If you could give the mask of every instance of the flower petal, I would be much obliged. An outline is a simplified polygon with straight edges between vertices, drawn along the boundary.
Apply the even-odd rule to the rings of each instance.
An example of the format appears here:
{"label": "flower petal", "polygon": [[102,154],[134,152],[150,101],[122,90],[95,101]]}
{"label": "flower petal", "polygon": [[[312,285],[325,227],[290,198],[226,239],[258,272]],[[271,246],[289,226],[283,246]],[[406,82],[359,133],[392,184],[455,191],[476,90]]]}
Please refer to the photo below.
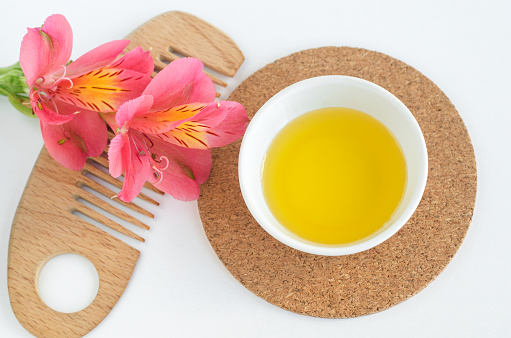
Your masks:
{"label": "flower petal", "polygon": [[185,170],[184,173],[195,180],[200,184],[204,183],[208,178],[210,173],[212,162],[210,149],[189,149],[152,139],[156,149],[159,149],[163,155],[167,156],[170,160],[176,163]]}
{"label": "flower petal", "polygon": [[41,28],[29,28],[21,43],[20,54],[20,65],[25,75],[28,84],[31,88],[39,77],[48,77],[65,65],[71,56],[72,46],[72,30],[70,25],[63,15],[57,14],[47,18]]}
{"label": "flower petal", "polygon": [[61,100],[58,97],[53,99],[51,105],[56,107],[58,114],[65,115],[70,115],[80,113],[90,113],[97,114],[97,112],[89,109],[77,107],[77,106],[70,104]]}
{"label": "flower petal", "polygon": [[58,163],[67,168],[73,170],[80,170],[84,166],[86,159],[86,155],[82,147],[78,146],[74,143],[68,141],[69,134],[63,126],[61,125],[48,124],[40,120],[42,136],[46,147],[50,154]]}
{"label": "flower petal", "polygon": [[100,113],[100,117],[105,121],[112,131],[113,129],[114,133],[117,129],[118,128],[120,128],[115,119],[116,115],[115,113]]}
{"label": "flower petal", "polygon": [[132,142],[128,141],[128,136],[123,136],[125,139],[123,148],[125,148],[121,153],[122,161],[125,172],[125,177],[122,189],[117,196],[120,199],[126,202],[131,202],[140,192],[145,182],[150,176],[152,171],[148,155],[141,155],[137,152],[136,148]]}
{"label": "flower petal", "polygon": [[108,65],[115,61],[115,60],[122,52],[125,47],[129,44],[129,40],[115,40],[99,46],[86,53],[67,66],[66,77],[76,77]]}
{"label": "flower petal", "polygon": [[115,117],[116,121],[119,126],[122,126],[126,124],[131,122],[135,116],[146,114],[149,110],[153,104],[153,100],[152,96],[147,95],[143,95],[139,97],[126,102],[120,107]]}
{"label": "flower petal", "polygon": [[165,172],[162,179],[159,183],[153,184],[160,190],[169,194],[174,198],[178,200],[185,201],[190,201],[197,200],[200,195],[200,189],[198,183],[194,180],[188,177],[184,177],[176,174],[172,172]]}
{"label": "flower petal", "polygon": [[38,117],[41,121],[47,124],[53,124],[58,125],[69,122],[73,119],[75,115],[71,113],[62,114],[59,109],[58,105],[54,100],[50,100],[48,104],[52,105],[52,108],[48,107],[47,103],[43,103],[39,100],[39,96],[37,92],[33,91],[32,90],[30,103],[33,111]]}
{"label": "flower petal", "polygon": [[[200,60],[193,58],[182,58],[172,62],[156,75],[144,91],[143,95],[152,95],[154,99],[153,110],[164,110],[170,107],[181,105],[186,103],[199,101],[208,102],[213,101],[216,95],[216,92],[212,81],[202,73],[203,65]],[[191,102],[190,97],[194,98]],[[200,100],[196,99],[200,97]]]}
{"label": "flower petal", "polygon": [[89,157],[93,157],[101,155],[104,151],[106,147],[108,138],[107,128],[105,123],[97,113],[93,112],[83,112],[74,116],[73,120],[66,124],[69,129],[78,139],[81,145],[82,141],[86,151],[86,155]]}
{"label": "flower petal", "polygon": [[237,102],[227,101],[210,103],[207,108],[203,109],[200,113],[187,121],[167,132],[157,135],[162,140],[188,148],[204,149],[223,146],[236,140],[242,136],[245,131],[248,122],[248,118],[244,107]]}
{"label": "flower petal", "polygon": [[140,47],[136,47],[121,58],[108,67],[110,68],[123,69],[127,69],[142,73],[148,75],[146,76],[151,76],[154,71],[154,62],[152,57],[149,51],[145,51]]}
{"label": "flower petal", "polygon": [[223,101],[219,102],[221,106],[220,109],[226,109],[226,116],[223,121],[208,132],[206,130],[206,143],[211,147],[221,147],[237,140],[245,133],[249,120],[245,108],[237,102],[231,101]]}
{"label": "flower petal", "polygon": [[208,150],[188,149],[163,142],[161,140],[153,139],[154,149],[162,156],[166,156],[168,163],[168,167],[162,173],[161,182],[154,183],[156,187],[168,193],[176,199],[186,201],[196,200],[200,195],[199,185],[205,182],[209,176],[212,161],[210,151]]}
{"label": "flower petal", "polygon": [[216,90],[211,78],[203,72],[200,72],[194,80],[193,83],[193,90],[188,98],[188,102],[213,102],[216,98]]}
{"label": "flower petal", "polygon": [[71,57],[73,40],[72,29],[70,25],[64,16],[59,14],[55,14],[46,19],[41,29],[45,33],[50,37],[50,46],[52,54],[52,65],[50,66],[51,72],[59,70],[61,66],[66,64]]}
{"label": "flower petal", "polygon": [[149,76],[135,71],[124,69],[117,69],[108,67],[100,68],[72,79],[73,83],[72,87],[68,86],[68,82],[62,82],[58,87],[56,91],[57,98],[80,108],[106,113],[115,111],[126,101],[140,96],[147,85],[151,80]]}
{"label": "flower petal", "polygon": [[54,159],[62,165],[72,170],[78,170],[82,168],[85,163],[85,159],[89,156],[93,157],[98,156],[105,150],[107,142],[107,130],[104,121],[99,117],[97,113],[76,114],[70,122],[58,125],[54,124],[48,124],[41,120],[41,128],[43,139],[48,150]]}
{"label": "flower petal", "polygon": [[176,106],[162,111],[152,111],[136,116],[130,124],[130,127],[145,133],[157,134],[166,132],[173,128],[174,128],[189,120],[199,113],[203,109],[207,107],[207,104],[199,103],[191,103],[180,106]]}
{"label": "flower petal", "polygon": [[108,152],[109,168],[110,175],[116,178],[120,176],[124,172],[127,165],[130,165],[126,161],[130,158],[129,151],[129,141],[127,135],[119,133],[111,140]]}

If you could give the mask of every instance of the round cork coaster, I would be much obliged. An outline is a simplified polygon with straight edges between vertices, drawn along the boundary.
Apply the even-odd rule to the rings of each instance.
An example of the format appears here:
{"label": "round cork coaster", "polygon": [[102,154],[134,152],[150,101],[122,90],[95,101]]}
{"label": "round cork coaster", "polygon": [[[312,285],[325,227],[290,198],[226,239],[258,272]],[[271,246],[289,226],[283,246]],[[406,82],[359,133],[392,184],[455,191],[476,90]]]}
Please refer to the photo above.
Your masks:
{"label": "round cork coaster", "polygon": [[330,318],[343,318],[360,316],[384,310],[413,296],[433,281],[452,259],[463,240],[470,224],[476,195],[476,164],[472,145],[464,123],[448,98],[435,84],[415,69],[396,59],[374,51],[344,47],[327,47],[298,52],[269,64],[249,77],[234,91],[229,99],[239,102],[245,106],[250,117],[273,95],[293,83],[312,77],[334,74],[355,76],[378,84],[397,96],[413,113],[423,132],[428,149],[429,163],[428,181],[422,200],[415,213],[405,226],[388,240],[374,248],[360,253],[341,257],[318,256],[297,251],[280,243],[264,231],[252,217],[243,200],[238,182],[237,165],[241,141],[213,151],[213,166],[210,178],[203,186],[198,204],[205,231],[214,250],[231,274],[256,295],[281,308],[305,315]]}

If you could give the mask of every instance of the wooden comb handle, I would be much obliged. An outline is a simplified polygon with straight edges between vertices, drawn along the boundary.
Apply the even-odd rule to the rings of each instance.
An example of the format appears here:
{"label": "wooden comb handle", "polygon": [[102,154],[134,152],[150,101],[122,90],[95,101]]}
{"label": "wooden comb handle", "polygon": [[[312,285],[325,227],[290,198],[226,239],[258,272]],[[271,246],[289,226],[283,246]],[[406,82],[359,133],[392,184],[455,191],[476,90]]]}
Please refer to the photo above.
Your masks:
{"label": "wooden comb handle", "polygon": [[[20,202],[13,222],[9,246],[8,269],[8,284],[11,303],[14,312],[21,324],[36,337],[81,337],[97,326],[115,305],[127,286],[139,257],[140,252],[109,234],[81,219],[72,213],[75,201],[73,197],[74,189],[81,189],[76,187],[76,173],[61,166],[51,157],[44,147],[32,172]],[[99,278],[99,289],[96,297],[88,307],[75,313],[61,313],[50,308],[41,300],[37,289],[38,275],[44,264],[53,257],[65,253],[77,253],[89,259],[96,267]]]}

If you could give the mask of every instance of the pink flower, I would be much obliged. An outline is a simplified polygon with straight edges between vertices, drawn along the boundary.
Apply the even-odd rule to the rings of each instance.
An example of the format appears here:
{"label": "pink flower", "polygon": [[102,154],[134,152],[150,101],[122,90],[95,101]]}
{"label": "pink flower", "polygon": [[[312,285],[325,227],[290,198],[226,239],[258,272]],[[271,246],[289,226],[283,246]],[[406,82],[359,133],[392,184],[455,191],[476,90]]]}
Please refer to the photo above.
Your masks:
{"label": "pink flower", "polygon": [[211,158],[209,148],[222,146],[236,140],[244,134],[248,120],[245,108],[238,103],[227,101],[215,102],[215,89],[211,80],[202,71],[203,63],[193,58],[184,58],[172,62],[152,80],[140,97],[125,103],[119,109],[114,120],[111,116],[106,118],[112,129],[116,130],[116,135],[112,141],[108,152],[111,176],[118,177],[125,171],[124,185],[118,196],[122,201],[131,201],[137,196],[146,180],[177,199],[186,201],[198,199],[200,193],[199,185],[208,178],[211,165]]}
{"label": "pink flower", "polygon": [[114,112],[126,101],[138,97],[150,81],[150,77],[153,71],[153,62],[150,54],[138,48],[117,59],[129,42],[125,40],[113,41],[102,45],[85,54],[73,62],[68,63],[72,48],[72,29],[63,15],[53,15],[48,17],[41,28],[29,28],[21,44],[20,64],[30,88],[30,100],[33,111],[40,119],[43,139],[49,152],[60,164],[74,170],[82,168],[87,156],[98,156],[105,149],[107,142],[107,131],[105,123],[98,114]]}

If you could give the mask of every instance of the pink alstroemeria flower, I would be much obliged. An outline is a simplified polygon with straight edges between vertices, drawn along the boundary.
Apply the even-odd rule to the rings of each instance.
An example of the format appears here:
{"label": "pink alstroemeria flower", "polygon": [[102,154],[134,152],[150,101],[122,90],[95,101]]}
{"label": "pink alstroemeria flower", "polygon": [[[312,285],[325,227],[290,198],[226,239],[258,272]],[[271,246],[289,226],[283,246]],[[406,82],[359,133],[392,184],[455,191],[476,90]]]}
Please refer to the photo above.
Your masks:
{"label": "pink alstroemeria flower", "polygon": [[244,134],[248,121],[247,115],[244,107],[238,103],[229,101],[214,102],[216,91],[210,78],[202,72],[203,66],[202,62],[193,58],[182,58],[171,63],[158,74],[147,87],[140,97],[125,103],[119,108],[114,121],[111,117],[106,120],[117,133],[110,145],[109,152],[110,175],[117,177],[125,172],[124,186],[117,196],[124,201],[131,201],[137,196],[146,180],[152,183],[161,190],[180,200],[188,201],[198,199],[200,191],[199,185],[208,178],[211,166],[211,157],[209,148],[222,146],[236,140]]}
{"label": "pink alstroemeria flower", "polygon": [[81,56],[74,62],[68,63],[72,49],[72,30],[64,16],[56,14],[48,17],[41,28],[29,28],[21,44],[20,57],[20,64],[30,88],[30,100],[33,111],[40,119],[43,139],[49,152],[60,164],[73,170],[82,169],[87,156],[98,156],[105,149],[107,142],[107,126],[98,113],[106,113],[115,112],[123,103],[140,95],[150,81],[150,77],[153,71],[153,61],[149,53],[137,48],[118,59],[124,48],[128,45],[129,41],[125,40],[113,41],[102,45]]}

